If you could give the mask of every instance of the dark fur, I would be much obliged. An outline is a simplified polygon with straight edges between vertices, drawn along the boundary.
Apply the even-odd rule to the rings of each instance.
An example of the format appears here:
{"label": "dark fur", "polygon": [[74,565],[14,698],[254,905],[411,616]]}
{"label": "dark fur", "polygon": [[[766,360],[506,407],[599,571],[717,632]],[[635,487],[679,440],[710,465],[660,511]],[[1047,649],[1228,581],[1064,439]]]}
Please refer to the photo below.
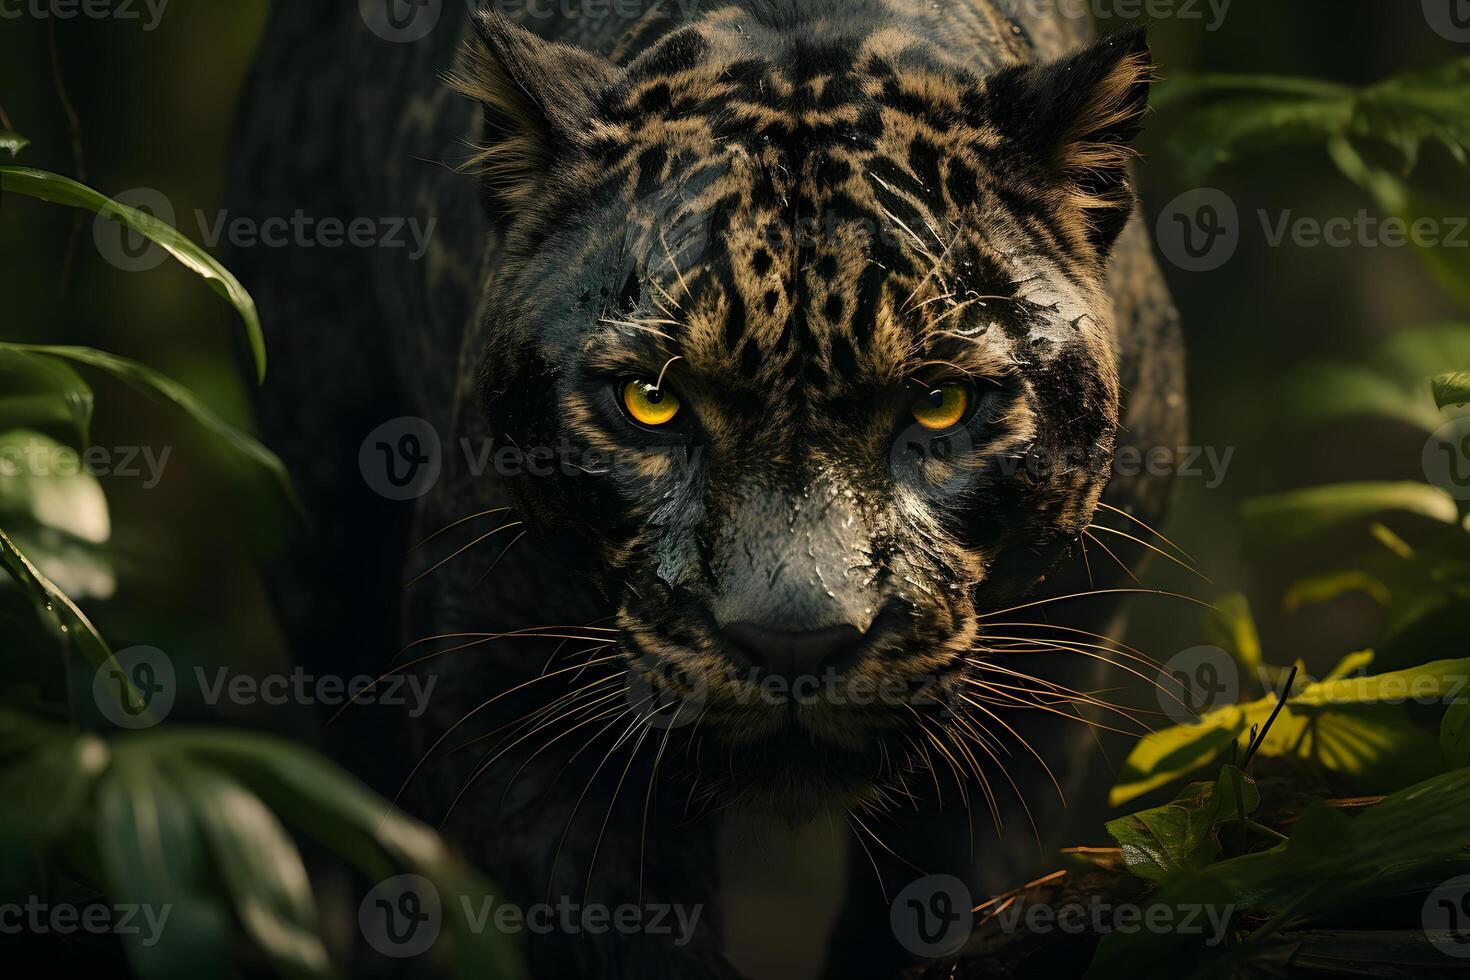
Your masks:
{"label": "dark fur", "polygon": [[[429,659],[442,681],[417,743],[422,751],[469,713],[416,778],[425,817],[450,816],[451,835],[519,898],[707,904],[697,941],[676,950],[658,936],[554,937],[531,942],[531,959],[541,976],[727,977],[716,905],[718,813],[730,805],[774,810],[797,824],[851,811],[868,826],[900,802],[917,813],[882,817],[884,843],[930,870],[969,874],[966,816],[936,817],[938,783],[960,778],[919,745],[932,733],[958,757],[984,762],[994,786],[1035,781],[999,716],[965,698],[986,668],[984,615],[1048,582],[1076,583],[1075,545],[1102,498],[1156,521],[1166,492],[1158,479],[1112,479],[1104,462],[1116,444],[1177,446],[1184,426],[1175,317],[1136,223],[1126,149],[1146,106],[1149,63],[1142,34],[1125,34],[1057,62],[1081,41],[1066,22],[1005,21],[984,3],[744,1],[679,22],[674,5],[635,21],[540,23],[541,39],[492,16],[470,22],[456,3],[429,41],[389,46],[339,16],[278,7],[255,91],[237,184],[244,208],[265,214],[327,186],[344,214],[437,214],[440,229],[421,267],[384,253],[241,257],[275,337],[263,416],[329,527],[314,564],[282,591],[310,604],[289,620],[299,644],[348,673],[377,667],[393,640],[555,625],[613,627],[612,646],[516,637]],[[923,681],[911,704],[769,706],[732,665],[721,630],[736,619],[792,630],[846,623],[867,631],[867,645],[836,688]],[[428,418],[445,438],[445,476],[412,513],[374,501],[355,472],[357,445],[374,423],[407,411]],[[511,504],[521,525],[468,550],[411,587],[400,618],[371,569],[389,568],[410,531],[420,538],[468,515]],[[884,935],[887,910],[856,868],[830,971],[896,970],[906,958]],[[936,440],[904,413],[915,394],[947,378],[969,379],[983,403],[962,430]],[[652,434],[629,423],[615,405],[617,379],[662,376],[685,404],[674,430]],[[470,471],[458,441],[556,449],[555,475],[507,480]],[[594,682],[552,722],[450,751]],[[458,527],[404,574],[406,579],[495,527],[493,516]],[[415,160],[458,156],[453,139],[471,141],[478,181]],[[1015,836],[1006,853],[981,853],[996,880],[1028,863]],[[478,711],[476,706],[536,675],[606,656],[608,661],[553,675]],[[698,692],[698,722],[669,727],[692,687]],[[1043,752],[1060,753],[1059,725],[1032,726]],[[455,85],[473,104],[437,83],[463,39]],[[291,77],[310,85],[276,105],[273,88]],[[329,365],[349,381],[312,383]]]}

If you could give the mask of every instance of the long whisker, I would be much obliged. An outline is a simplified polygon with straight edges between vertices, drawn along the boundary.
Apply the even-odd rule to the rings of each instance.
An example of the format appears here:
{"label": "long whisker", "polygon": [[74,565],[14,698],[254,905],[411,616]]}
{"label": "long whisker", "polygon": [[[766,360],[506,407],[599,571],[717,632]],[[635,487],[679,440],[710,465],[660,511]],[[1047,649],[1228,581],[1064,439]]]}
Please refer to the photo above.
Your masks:
{"label": "long whisker", "polygon": [[1149,533],[1157,537],[1176,550],[1186,559],[1193,562],[1194,558],[1184,549],[1159,531],[1152,527],[1142,520],[1126,510],[1107,503],[1103,501],[1099,501],[1098,505],[1130,520]]}
{"label": "long whisker", "polygon": [[1195,597],[1163,590],[1142,588],[1109,588],[1044,598],[1005,608],[988,612],[979,617],[982,621],[995,616],[1057,602],[1080,598],[1114,594],[1139,594],[1161,596],[1180,599],[1213,610],[1217,609],[1212,603]]}
{"label": "long whisker", "polygon": [[1190,564],[1147,542],[1135,536],[1120,530],[1094,523],[1089,525],[1089,529],[1104,531],[1121,536],[1146,548],[1165,559],[1196,575],[1213,586],[1213,580],[1199,571]]}
{"label": "long whisker", "polygon": [[1090,540],[1105,552],[1122,570],[1134,583],[1142,585],[1136,573],[1103,542],[1091,533],[1089,529],[1084,529],[1081,536],[1085,539]]}
{"label": "long whisker", "polygon": [[412,578],[404,587],[409,588],[445,564],[482,542],[502,531],[522,525],[524,521],[514,521],[509,523],[502,525],[464,545],[448,556]]}
{"label": "long whisker", "polygon": [[443,527],[427,536],[409,549],[410,553],[426,544],[451,529],[473,520],[483,517],[506,512],[513,508],[506,506],[483,511],[459,519]]}

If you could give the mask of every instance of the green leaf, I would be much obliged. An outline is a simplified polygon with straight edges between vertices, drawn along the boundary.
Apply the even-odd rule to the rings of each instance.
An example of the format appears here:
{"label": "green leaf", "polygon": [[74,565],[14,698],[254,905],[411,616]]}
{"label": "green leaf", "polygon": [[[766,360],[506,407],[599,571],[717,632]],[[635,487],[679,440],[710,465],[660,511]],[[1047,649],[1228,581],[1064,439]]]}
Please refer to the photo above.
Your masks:
{"label": "green leaf", "polygon": [[[1367,790],[1386,791],[1426,777],[1438,770],[1438,754],[1433,738],[1407,718],[1401,706],[1411,701],[1444,701],[1461,695],[1470,679],[1470,659],[1446,660],[1368,677],[1345,677],[1369,663],[1366,653],[1349,656],[1326,680],[1301,687],[1289,697],[1257,750],[1263,756],[1290,756],[1307,759]],[[1196,723],[1158,730],[1142,738],[1130,753],[1110,794],[1110,805],[1119,805],[1223,759],[1233,743],[1244,744],[1253,726],[1264,726],[1279,700],[1274,693],[1257,701],[1219,708],[1205,714]]]}
{"label": "green leaf", "polygon": [[106,743],[93,735],[80,735],[62,726],[41,722],[17,712],[0,711],[0,799],[7,801],[0,811],[0,842],[8,851],[19,846],[30,860],[37,849],[64,838],[78,821],[98,779],[111,759]]}
{"label": "green leaf", "polygon": [[12,525],[18,517],[61,531],[84,541],[99,544],[110,539],[111,527],[106,498],[96,478],[86,470],[78,453],[39,432],[24,430],[0,431],[0,520]]}
{"label": "green leaf", "polygon": [[[320,756],[280,739],[229,731],[176,729],[171,732],[150,732],[147,738],[181,744],[197,759],[218,767],[249,788],[292,825],[337,853],[370,877],[384,877],[388,872],[382,858],[384,852],[395,863],[424,875],[434,884],[447,908],[461,897],[489,894],[483,881],[459,862],[432,831],[408,817]],[[445,920],[453,935],[455,959],[464,976],[506,978],[522,976],[517,953],[507,937],[493,930],[469,930],[462,916]]]}
{"label": "green leaf", "polygon": [[1259,544],[1268,544],[1276,548],[1304,542],[1340,526],[1390,512],[1409,513],[1451,525],[1458,524],[1459,514],[1455,499],[1439,488],[1425,483],[1407,482],[1363,482],[1315,486],[1247,500],[1242,504],[1241,512],[1248,531]]}
{"label": "green leaf", "polygon": [[1181,869],[1204,867],[1212,862],[1222,853],[1217,828],[1222,824],[1238,821],[1241,815],[1253,813],[1260,803],[1260,794],[1253,780],[1236,767],[1226,765],[1215,782],[1194,782],[1185,787],[1171,803],[1131,814],[1108,822],[1105,829],[1121,845],[1124,861],[1134,874],[1160,882]]}
{"label": "green leaf", "polygon": [[33,606],[43,623],[61,644],[74,644],[96,669],[108,664],[119,670],[110,650],[96,629],[76,605],[36,568],[4,531],[0,529],[0,563],[31,597]]}
{"label": "green leaf", "polygon": [[1370,194],[1381,211],[1401,221],[1406,229],[1413,229],[1419,221],[1428,221],[1438,237],[1430,241],[1411,234],[1408,240],[1417,256],[1441,288],[1457,298],[1462,305],[1470,304],[1470,250],[1448,241],[1445,216],[1458,214],[1458,205],[1413,188],[1397,175],[1368,163],[1346,139],[1336,139],[1328,143],[1329,154],[1342,173]]}
{"label": "green leaf", "polygon": [[1412,169],[1419,157],[1421,143],[1431,140],[1440,142],[1462,166],[1470,162],[1470,58],[1462,58],[1430,69],[1400,74],[1368,87],[1357,98],[1351,132],[1361,137],[1381,140],[1394,146],[1401,152],[1407,169]]}
{"label": "green leaf", "polygon": [[23,149],[30,144],[29,140],[19,134],[9,130],[0,129],[0,152],[7,152],[12,159],[16,158]]}
{"label": "green leaf", "polygon": [[1470,371],[1458,371],[1437,376],[1432,379],[1432,389],[1436,405],[1442,408],[1450,406],[1462,406],[1470,402]]}
{"label": "green leaf", "polygon": [[286,976],[313,977],[331,974],[327,952],[318,933],[316,906],[307,873],[297,848],[277,819],[258,798],[221,773],[203,766],[180,764],[182,784],[187,787],[187,796],[243,928]]}
{"label": "green leaf", "polygon": [[1152,101],[1156,108],[1166,109],[1194,103],[1171,138],[1171,149],[1183,163],[1186,180],[1200,182],[1219,164],[1289,146],[1322,145],[1351,136],[1379,141],[1397,149],[1409,170],[1417,163],[1424,141],[1439,141],[1461,165],[1470,162],[1470,57],[1425,70],[1400,74],[1361,89],[1309,79],[1273,76],[1210,74],[1182,78],[1161,85]]}
{"label": "green leaf", "polygon": [[258,381],[264,381],[266,366],[265,344],[255,303],[241,283],[212,256],[168,224],[142,211],[123,205],[84,185],[64,176],[28,168],[0,165],[0,191],[12,191],[50,202],[91,211],[118,222],[158,244],[188,268],[207,281],[215,291],[233,305],[242,318],[256,367]]}
{"label": "green leaf", "polygon": [[1204,627],[1208,642],[1217,645],[1231,654],[1240,666],[1254,676],[1258,673],[1263,664],[1260,640],[1247,598],[1243,593],[1235,592],[1217,598],[1213,607],[1204,613]]}
{"label": "green leaf", "polygon": [[236,452],[268,470],[288,500],[300,510],[301,506],[287,470],[279,457],[252,437],[221,419],[190,390],[172,379],[137,362],[89,347],[45,345],[0,344],[0,348],[64,358],[103,370],[145,393],[161,398],[180,408],[197,423],[220,438]]}
{"label": "green leaf", "polygon": [[1439,427],[1445,419],[1423,379],[1440,374],[1448,367],[1470,362],[1470,325],[1444,322],[1395,331],[1360,363],[1314,362],[1291,372],[1286,378],[1286,415],[1294,425],[1302,427],[1360,417],[1378,417],[1399,420],[1427,434]]}
{"label": "green leaf", "polygon": [[1453,769],[1470,766],[1470,697],[1464,697],[1456,701],[1447,711],[1442,724],[1440,735],[1440,742],[1445,761],[1448,767]]}
{"label": "green leaf", "polygon": [[1327,602],[1351,592],[1364,592],[1381,605],[1389,602],[1390,596],[1387,586],[1368,573],[1358,570],[1337,571],[1300,579],[1288,588],[1283,598],[1283,608],[1288,612],[1293,612],[1305,606]]}
{"label": "green leaf", "polygon": [[129,751],[120,754],[99,792],[94,833],[110,898],[141,907],[140,929],[167,912],[160,935],[153,938],[142,932],[123,937],[130,962],[140,975],[155,980],[181,980],[201,976],[229,976],[230,926],[228,912],[219,902],[198,822],[182,789],[170,774],[144,753]]}
{"label": "green leaf", "polygon": [[[1294,918],[1320,921],[1342,910],[1372,911],[1388,896],[1428,889],[1468,868],[1465,814],[1470,811],[1470,768],[1462,768],[1426,780],[1394,793],[1352,819],[1322,803],[1312,804],[1293,828],[1292,838],[1266,851],[1250,853],[1178,872],[1152,894],[1139,919],[1148,923],[1151,908],[1172,909],[1201,904],[1223,912],[1245,908],[1264,913],[1290,913]],[[1131,932],[1116,931],[1103,938],[1089,969],[1089,977],[1148,977],[1179,976],[1177,963],[1192,950],[1196,962],[1218,962],[1224,950],[1204,947],[1204,936],[1171,935],[1167,958],[1160,953],[1158,938],[1145,929]],[[1256,934],[1270,936],[1270,926]]]}
{"label": "green leaf", "polygon": [[73,446],[84,447],[90,442],[89,431],[94,405],[93,393],[81,378],[67,365],[56,360],[10,349],[0,349],[0,428],[35,428],[63,430],[74,438]]}

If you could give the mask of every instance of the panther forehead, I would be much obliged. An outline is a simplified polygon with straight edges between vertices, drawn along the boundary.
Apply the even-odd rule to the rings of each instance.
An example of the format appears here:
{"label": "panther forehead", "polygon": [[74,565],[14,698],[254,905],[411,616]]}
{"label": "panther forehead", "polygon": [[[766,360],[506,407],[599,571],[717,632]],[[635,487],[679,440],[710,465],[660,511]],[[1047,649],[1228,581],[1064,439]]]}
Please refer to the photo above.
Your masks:
{"label": "panther forehead", "polygon": [[1056,356],[1068,346],[1098,347],[1102,326],[1085,314],[1096,283],[1044,256],[1076,249],[1078,230],[1048,219],[1049,202],[998,172],[993,159],[1005,142],[990,121],[982,81],[964,69],[935,60],[900,31],[787,43],[775,56],[748,33],[728,30],[716,14],[712,22],[667,36],[599,97],[589,136],[596,184],[578,197],[623,215],[621,260],[631,284],[603,313],[603,326],[654,361],[682,357],[688,370],[711,380],[829,398],[864,382],[892,383],[937,365],[986,378]]}

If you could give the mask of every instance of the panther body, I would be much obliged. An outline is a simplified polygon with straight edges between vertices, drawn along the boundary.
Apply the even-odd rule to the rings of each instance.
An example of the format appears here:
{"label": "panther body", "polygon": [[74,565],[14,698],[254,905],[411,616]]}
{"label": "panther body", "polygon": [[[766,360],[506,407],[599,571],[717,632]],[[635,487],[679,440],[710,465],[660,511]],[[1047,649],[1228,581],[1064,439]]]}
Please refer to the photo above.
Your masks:
{"label": "panther body", "polygon": [[[389,44],[356,17],[300,3],[278,7],[254,88],[236,184],[242,208],[267,215],[305,200],[327,213],[436,216],[439,228],[422,263],[381,249],[358,255],[241,256],[274,337],[262,418],[316,510],[332,517],[313,550],[280,576],[286,619],[298,648],[357,673],[408,641],[441,680],[415,739],[414,802],[521,900],[660,901],[707,909],[687,945],[649,934],[532,938],[531,963],[544,976],[732,976],[718,909],[718,825],[730,811],[762,811],[799,827],[847,816],[857,836],[882,818],[884,846],[910,867],[875,859],[878,877],[916,866],[977,879],[968,808],[941,812],[944,781],[986,817],[1015,813],[1015,799],[973,779],[1026,788],[1039,774],[1015,740],[1027,735],[1065,774],[1071,742],[1020,710],[1050,682],[1039,672],[1028,687],[987,642],[1000,611],[1083,579],[1075,548],[1102,502],[1156,521],[1168,494],[1162,480],[1112,473],[1116,447],[1178,446],[1184,431],[1176,319],[1133,213],[1128,144],[1146,107],[1151,59],[1138,32],[1086,46],[1081,21],[1003,13],[984,0],[738,0],[703,10],[668,2],[642,4],[636,15],[511,21],[450,6],[421,42]],[[375,498],[358,469],[362,437],[393,414],[424,418],[440,436],[442,473],[412,504]],[[886,934],[887,907],[853,866],[828,972],[883,976],[913,959]],[[997,882],[1027,860],[979,854]],[[435,542],[397,568],[404,543]],[[813,697],[794,697],[791,682],[813,678]]]}

